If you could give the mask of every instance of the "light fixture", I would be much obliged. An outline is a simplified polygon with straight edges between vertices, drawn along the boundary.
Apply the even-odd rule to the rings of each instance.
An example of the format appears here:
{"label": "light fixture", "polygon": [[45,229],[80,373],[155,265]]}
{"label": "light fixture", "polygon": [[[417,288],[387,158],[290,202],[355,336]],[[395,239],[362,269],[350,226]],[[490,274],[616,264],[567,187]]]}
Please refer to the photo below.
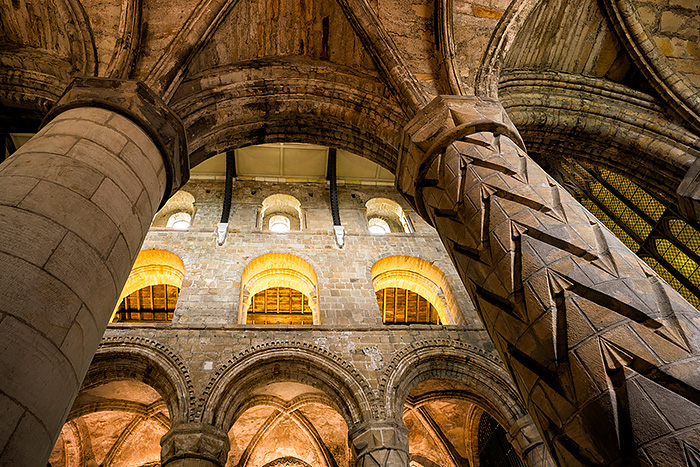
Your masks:
{"label": "light fixture", "polygon": [[369,232],[373,235],[384,235],[390,232],[390,227],[386,221],[377,217],[369,219],[368,223],[369,225]]}
{"label": "light fixture", "polygon": [[168,219],[167,226],[168,227],[178,230],[187,230],[191,225],[191,214],[184,212],[179,212],[174,214]]}
{"label": "light fixture", "polygon": [[269,223],[269,230],[278,233],[285,233],[290,231],[290,221],[288,217],[281,215],[275,215],[270,218]]}

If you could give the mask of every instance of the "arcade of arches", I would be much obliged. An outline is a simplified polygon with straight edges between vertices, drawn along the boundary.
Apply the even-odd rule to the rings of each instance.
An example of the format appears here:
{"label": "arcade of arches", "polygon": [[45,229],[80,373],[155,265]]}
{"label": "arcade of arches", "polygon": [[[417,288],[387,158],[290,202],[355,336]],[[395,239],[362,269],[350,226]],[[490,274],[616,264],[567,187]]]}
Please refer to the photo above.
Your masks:
{"label": "arcade of arches", "polygon": [[0,466],[322,467],[387,467],[700,465],[700,4],[695,0],[115,0],[0,1],[0,314]]}

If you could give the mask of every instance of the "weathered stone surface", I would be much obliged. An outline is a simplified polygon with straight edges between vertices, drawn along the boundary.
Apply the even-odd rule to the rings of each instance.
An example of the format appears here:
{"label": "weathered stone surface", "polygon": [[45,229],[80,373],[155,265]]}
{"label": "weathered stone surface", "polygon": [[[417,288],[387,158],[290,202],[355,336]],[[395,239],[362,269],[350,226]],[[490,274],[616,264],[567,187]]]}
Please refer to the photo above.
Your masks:
{"label": "weathered stone surface", "polygon": [[391,420],[372,420],[354,428],[349,434],[350,442],[357,460],[359,467],[405,467],[409,466],[408,441],[408,430],[403,423]]}
{"label": "weathered stone surface", "polygon": [[[564,465],[628,465],[650,456],[656,462],[666,462],[660,454],[676,443],[688,442],[700,428],[700,421],[694,416],[698,408],[698,319],[697,312],[606,229],[527,156],[520,138],[498,102],[449,96],[435,99],[407,127],[397,186],[438,230],[475,302],[478,311],[557,462]],[[663,413],[666,405],[682,406],[688,415],[674,427],[651,413]]]}
{"label": "weathered stone surface", "polygon": [[226,433],[210,425],[201,423],[178,424],[171,428],[169,432],[165,434],[161,440],[161,465],[182,467],[199,466],[203,467],[208,466],[225,467],[229,448],[229,440]]}
{"label": "weathered stone surface", "polygon": [[[139,205],[140,194],[149,191],[163,195],[165,183],[147,187],[130,171],[122,159],[124,146],[135,139],[149,138],[136,123],[126,123],[128,134],[124,135],[109,124],[114,119],[122,118],[111,110],[65,108],[59,118],[23,146],[0,168],[0,177],[10,183],[0,182],[0,204],[4,205],[3,222],[22,228],[4,228],[0,233],[1,243],[12,246],[11,251],[4,253],[0,270],[1,323],[8,335],[0,362],[0,392],[10,400],[15,408],[22,406],[24,417],[4,439],[0,463],[11,465],[39,465],[47,459],[94,352],[103,333],[128,272],[127,268],[109,268],[114,262],[132,264],[147,230],[142,227],[152,220],[156,205]],[[155,145],[150,143],[138,151],[141,158],[163,161]],[[100,149],[101,163],[90,163],[81,150],[87,144]],[[49,171],[37,166],[36,161],[45,157],[47,150],[56,154]],[[32,181],[24,186],[30,189],[19,199],[14,182],[19,179]],[[121,164],[130,177],[123,179],[108,167]],[[12,239],[19,234],[42,242],[38,249],[33,243]],[[123,239],[130,243],[131,250],[123,248]],[[39,426],[27,432],[31,423]],[[35,292],[29,292],[26,287],[35,287]]]}

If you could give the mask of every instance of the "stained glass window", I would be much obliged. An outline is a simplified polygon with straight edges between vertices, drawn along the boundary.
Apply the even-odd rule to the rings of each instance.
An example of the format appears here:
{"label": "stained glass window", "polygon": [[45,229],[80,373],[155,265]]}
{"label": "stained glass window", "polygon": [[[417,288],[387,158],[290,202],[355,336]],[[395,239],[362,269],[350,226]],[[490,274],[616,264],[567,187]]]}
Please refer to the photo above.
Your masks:
{"label": "stained glass window", "polygon": [[694,226],[683,220],[674,206],[636,184],[626,177],[607,169],[571,159],[566,158],[549,164],[557,180],[629,248],[640,256],[665,280],[694,305],[700,309],[700,233]]}

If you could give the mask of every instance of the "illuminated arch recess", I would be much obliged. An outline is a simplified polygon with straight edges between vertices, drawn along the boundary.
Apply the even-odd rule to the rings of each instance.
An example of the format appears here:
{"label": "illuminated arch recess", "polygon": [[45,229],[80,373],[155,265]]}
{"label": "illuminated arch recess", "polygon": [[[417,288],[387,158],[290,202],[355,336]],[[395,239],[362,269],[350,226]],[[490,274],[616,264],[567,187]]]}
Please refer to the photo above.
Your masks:
{"label": "illuminated arch recess", "polygon": [[154,218],[152,225],[154,227],[164,227],[173,228],[173,224],[179,220],[182,221],[187,220],[191,223],[195,213],[195,199],[193,195],[184,190],[180,190],[172,196],[158,212]]}
{"label": "illuminated arch recess", "polygon": [[151,249],[141,251],[137,257],[131,272],[123,289],[110,321],[114,319],[119,306],[126,297],[139,290],[146,287],[158,285],[166,285],[181,288],[184,276],[185,268],[184,264],[180,257],[170,251],[164,250]]}
{"label": "illuminated arch recess", "polygon": [[310,299],[308,304],[312,312],[313,324],[320,324],[318,290],[318,281],[316,273],[308,263],[299,257],[285,253],[269,253],[253,259],[244,269],[241,279],[241,293],[239,309],[239,323],[245,324],[247,320],[247,314],[252,302],[253,297],[258,293],[271,288],[280,287],[296,290]]}
{"label": "illuminated arch recess", "polygon": [[372,267],[371,274],[375,292],[388,288],[401,288],[415,293],[426,299],[437,310],[441,323],[447,325],[455,323],[450,310],[458,310],[457,302],[448,284],[444,273],[427,261],[414,257],[399,255],[384,258],[376,262]]}

